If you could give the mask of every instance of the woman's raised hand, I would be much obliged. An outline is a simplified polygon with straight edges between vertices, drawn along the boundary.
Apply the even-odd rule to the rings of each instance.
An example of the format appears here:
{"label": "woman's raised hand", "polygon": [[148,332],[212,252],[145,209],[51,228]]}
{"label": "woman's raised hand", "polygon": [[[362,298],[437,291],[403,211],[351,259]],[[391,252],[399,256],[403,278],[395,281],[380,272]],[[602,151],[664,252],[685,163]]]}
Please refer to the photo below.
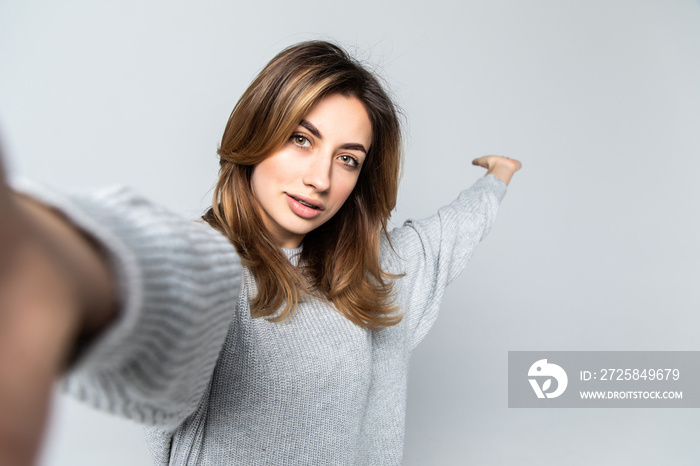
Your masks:
{"label": "woman's raised hand", "polygon": [[6,185],[4,170],[0,156],[0,465],[33,465],[39,448],[47,416],[53,383],[65,369],[79,337],[97,332],[113,318],[115,311],[111,278],[103,258],[94,244],[57,213],[40,204],[12,192]]}
{"label": "woman's raised hand", "polygon": [[471,164],[479,166],[487,169],[487,175],[492,174],[506,183],[508,185],[514,173],[518,171],[521,168],[522,164],[517,160],[506,157],[494,155],[487,155],[473,160]]}

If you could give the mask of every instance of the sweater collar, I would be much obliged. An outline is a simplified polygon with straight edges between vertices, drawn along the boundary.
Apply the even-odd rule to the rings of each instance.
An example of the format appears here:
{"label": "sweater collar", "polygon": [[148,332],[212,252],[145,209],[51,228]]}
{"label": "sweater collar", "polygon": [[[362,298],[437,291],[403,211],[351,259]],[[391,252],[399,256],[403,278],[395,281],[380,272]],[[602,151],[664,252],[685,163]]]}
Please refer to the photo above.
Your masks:
{"label": "sweater collar", "polygon": [[282,252],[293,265],[296,266],[298,265],[301,254],[303,250],[303,245],[296,248],[282,248]]}

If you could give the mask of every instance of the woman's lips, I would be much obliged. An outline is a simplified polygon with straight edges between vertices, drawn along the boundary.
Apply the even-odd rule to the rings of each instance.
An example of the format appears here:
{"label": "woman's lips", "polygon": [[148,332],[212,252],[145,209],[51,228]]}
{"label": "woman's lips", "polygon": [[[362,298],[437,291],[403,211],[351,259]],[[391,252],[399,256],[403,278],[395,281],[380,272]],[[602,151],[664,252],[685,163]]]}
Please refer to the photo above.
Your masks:
{"label": "woman's lips", "polygon": [[287,201],[292,211],[299,216],[306,219],[312,219],[320,215],[323,210],[323,206],[317,202],[302,196],[291,195],[286,193],[285,192]]}

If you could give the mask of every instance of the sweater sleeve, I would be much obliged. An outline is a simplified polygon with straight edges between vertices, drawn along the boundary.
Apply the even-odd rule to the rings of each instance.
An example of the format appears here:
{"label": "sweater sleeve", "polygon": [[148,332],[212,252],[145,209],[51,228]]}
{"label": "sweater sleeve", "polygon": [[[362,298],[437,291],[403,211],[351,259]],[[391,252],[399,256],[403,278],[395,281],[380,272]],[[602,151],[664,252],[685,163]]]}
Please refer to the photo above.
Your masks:
{"label": "sweater sleeve", "polygon": [[408,333],[408,340],[411,350],[419,343],[434,323],[446,287],[465,267],[477,246],[490,230],[497,213],[499,205],[506,192],[506,184],[492,174],[479,179],[472,187],[461,192],[458,198],[429,218],[416,221],[407,220],[402,227],[394,229],[389,235],[394,252],[388,255],[386,269],[392,272],[405,274],[397,283],[399,304],[405,314],[403,323]]}
{"label": "sweater sleeve", "polygon": [[120,312],[116,321],[85,349],[63,382],[64,390],[95,407],[146,424],[168,430],[174,429],[195,410],[209,383],[239,297],[242,269],[238,255],[226,238],[205,224],[184,220],[153,204],[124,188],[109,189],[89,194],[63,196],[34,185],[14,183],[20,190],[62,213],[66,218],[95,239],[105,252],[117,282]]}

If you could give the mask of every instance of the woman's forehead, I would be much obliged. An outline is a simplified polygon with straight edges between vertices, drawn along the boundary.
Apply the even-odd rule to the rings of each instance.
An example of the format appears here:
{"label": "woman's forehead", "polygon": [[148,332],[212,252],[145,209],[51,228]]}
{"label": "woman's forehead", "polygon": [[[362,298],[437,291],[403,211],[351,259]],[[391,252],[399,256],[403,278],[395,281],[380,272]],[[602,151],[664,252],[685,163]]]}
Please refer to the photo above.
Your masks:
{"label": "woman's forehead", "polygon": [[367,111],[364,104],[357,97],[340,94],[332,94],[323,98],[312,107],[299,124],[309,130],[313,135],[322,140],[331,140],[338,143],[352,143],[362,145],[367,153],[372,141],[372,125]]}

